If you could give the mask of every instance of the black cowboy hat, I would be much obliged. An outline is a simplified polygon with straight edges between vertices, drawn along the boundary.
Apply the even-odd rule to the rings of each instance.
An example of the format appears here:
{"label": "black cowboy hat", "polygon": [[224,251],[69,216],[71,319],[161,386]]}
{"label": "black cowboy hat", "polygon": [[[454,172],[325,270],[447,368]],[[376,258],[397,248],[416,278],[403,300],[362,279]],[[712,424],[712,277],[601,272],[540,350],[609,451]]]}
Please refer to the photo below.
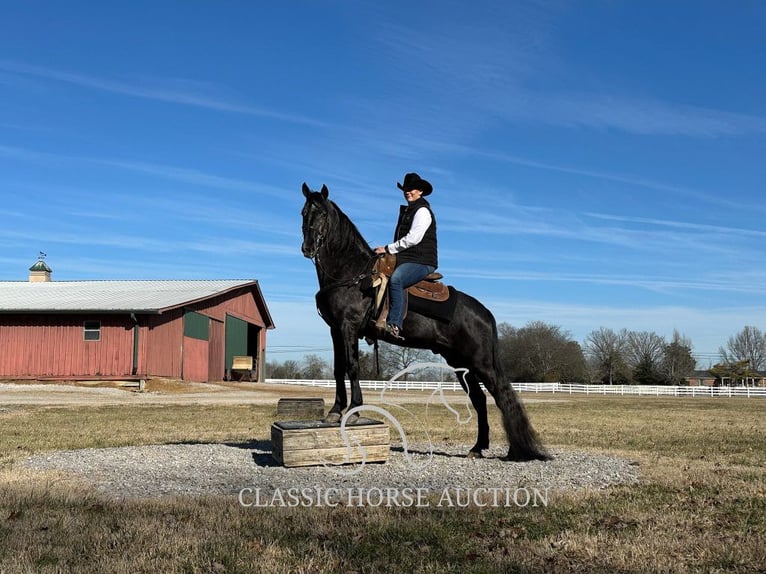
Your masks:
{"label": "black cowboy hat", "polygon": [[415,189],[421,190],[423,196],[429,195],[433,190],[432,185],[427,181],[423,179],[416,173],[407,173],[404,178],[404,183],[402,184],[397,182],[397,187],[403,191],[409,191]]}

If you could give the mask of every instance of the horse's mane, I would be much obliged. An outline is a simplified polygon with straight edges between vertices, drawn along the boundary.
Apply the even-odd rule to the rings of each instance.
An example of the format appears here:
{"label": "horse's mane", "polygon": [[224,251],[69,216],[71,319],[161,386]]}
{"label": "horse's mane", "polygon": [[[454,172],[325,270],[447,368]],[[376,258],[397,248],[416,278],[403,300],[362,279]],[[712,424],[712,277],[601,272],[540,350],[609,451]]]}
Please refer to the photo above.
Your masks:
{"label": "horse's mane", "polygon": [[337,234],[341,249],[350,248],[357,248],[366,253],[371,253],[372,250],[356,226],[346,214],[338,207],[336,203],[331,200],[327,200],[329,204],[333,209],[337,217],[338,223]]}

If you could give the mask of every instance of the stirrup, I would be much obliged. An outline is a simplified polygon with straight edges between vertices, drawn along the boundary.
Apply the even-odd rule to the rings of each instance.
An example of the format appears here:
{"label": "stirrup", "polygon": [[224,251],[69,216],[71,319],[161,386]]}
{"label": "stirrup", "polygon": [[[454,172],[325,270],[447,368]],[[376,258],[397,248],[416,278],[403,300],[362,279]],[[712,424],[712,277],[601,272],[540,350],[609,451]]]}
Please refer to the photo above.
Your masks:
{"label": "stirrup", "polygon": [[405,340],[400,334],[400,329],[396,325],[390,324],[386,324],[385,333],[394,339],[399,340]]}

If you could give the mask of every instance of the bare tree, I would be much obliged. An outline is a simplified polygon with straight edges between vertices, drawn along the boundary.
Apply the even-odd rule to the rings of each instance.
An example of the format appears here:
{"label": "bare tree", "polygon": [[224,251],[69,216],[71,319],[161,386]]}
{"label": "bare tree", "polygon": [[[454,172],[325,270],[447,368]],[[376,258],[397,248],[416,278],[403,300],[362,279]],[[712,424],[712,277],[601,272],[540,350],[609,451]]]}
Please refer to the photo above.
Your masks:
{"label": "bare tree", "polygon": [[657,365],[661,361],[666,343],[665,339],[653,332],[644,332],[630,331],[625,334],[625,358],[627,365],[633,368],[642,361],[646,361],[653,365]]}
{"label": "bare tree", "polygon": [[[418,349],[396,346],[381,342],[379,348],[379,359],[381,370],[381,374],[387,379],[394,375],[401,370],[418,363],[434,362],[434,355],[430,351],[422,349]],[[403,380],[407,380],[413,378],[409,372],[403,376]]]}
{"label": "bare tree", "polygon": [[640,384],[660,384],[665,381],[660,368],[666,342],[662,337],[653,332],[640,332],[632,331],[625,334],[625,358],[627,365],[631,368],[633,380]]}
{"label": "bare tree", "polygon": [[282,363],[274,362],[267,362],[266,367],[266,378],[283,379],[297,379],[302,378],[301,370],[298,362],[294,360],[287,360]]}
{"label": "bare tree", "polygon": [[743,361],[748,361],[750,369],[757,371],[761,371],[766,365],[766,336],[757,327],[751,326],[745,326],[742,331],[728,339],[726,350],[722,346],[719,350],[724,363],[733,364]]}
{"label": "bare tree", "polygon": [[303,377],[301,378],[318,380],[330,378],[330,368],[328,362],[315,354],[309,354],[303,357],[301,373]]}
{"label": "bare tree", "polygon": [[628,376],[625,361],[626,333],[625,329],[619,334],[608,328],[601,327],[599,330],[591,332],[586,338],[584,346],[584,351],[591,364],[592,368],[603,382],[611,384],[627,380]]}

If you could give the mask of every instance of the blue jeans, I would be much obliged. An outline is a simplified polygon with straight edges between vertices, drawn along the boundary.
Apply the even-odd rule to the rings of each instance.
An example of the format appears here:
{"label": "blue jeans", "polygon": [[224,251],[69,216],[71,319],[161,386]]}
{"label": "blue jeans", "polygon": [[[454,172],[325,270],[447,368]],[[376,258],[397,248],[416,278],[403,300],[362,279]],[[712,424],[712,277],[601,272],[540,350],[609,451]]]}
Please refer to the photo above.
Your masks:
{"label": "blue jeans", "polygon": [[390,306],[387,323],[396,326],[401,330],[404,316],[405,289],[417,283],[435,270],[433,266],[410,262],[405,262],[398,265],[390,277],[389,286]]}

